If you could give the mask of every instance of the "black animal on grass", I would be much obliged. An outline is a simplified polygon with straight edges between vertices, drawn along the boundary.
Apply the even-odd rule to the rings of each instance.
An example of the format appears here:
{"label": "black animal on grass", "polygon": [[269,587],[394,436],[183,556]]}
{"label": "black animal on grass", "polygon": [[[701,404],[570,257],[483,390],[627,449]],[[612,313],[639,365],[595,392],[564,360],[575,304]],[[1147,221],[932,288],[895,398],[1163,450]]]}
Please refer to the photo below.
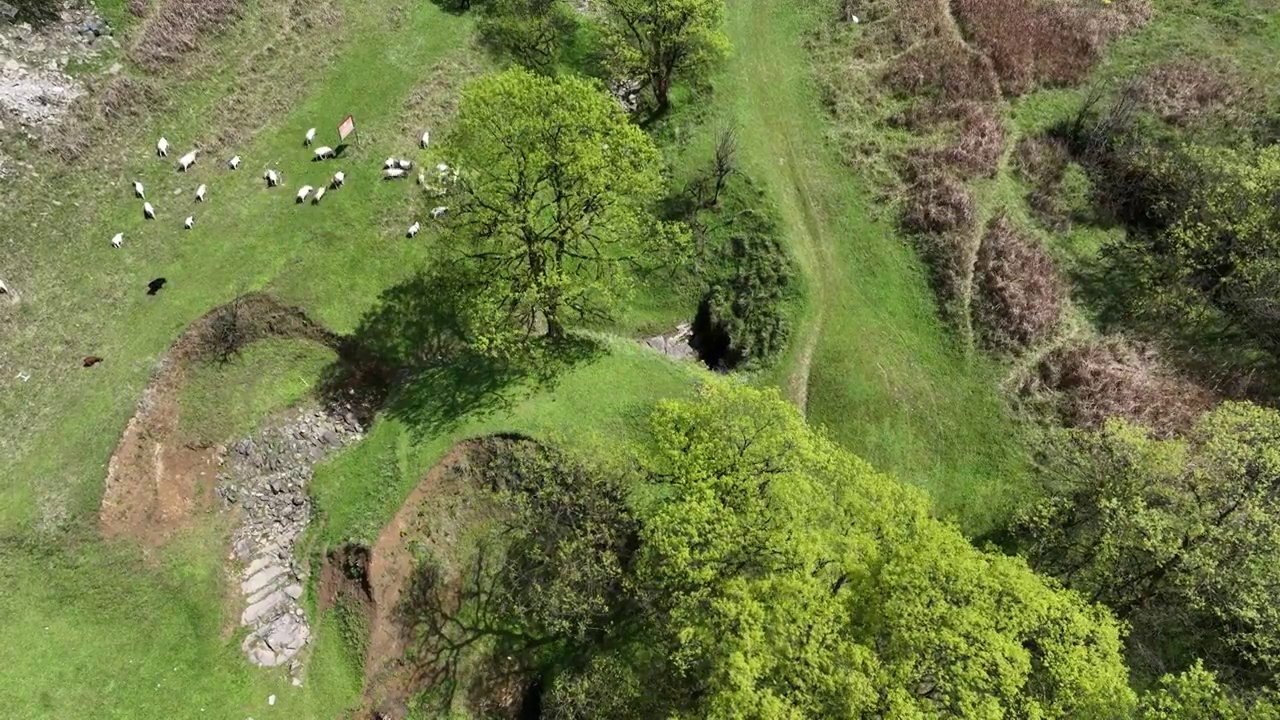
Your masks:
{"label": "black animal on grass", "polygon": [[165,278],[161,277],[152,280],[148,285],[148,289],[147,293],[150,297],[156,295],[165,285],[167,281]]}

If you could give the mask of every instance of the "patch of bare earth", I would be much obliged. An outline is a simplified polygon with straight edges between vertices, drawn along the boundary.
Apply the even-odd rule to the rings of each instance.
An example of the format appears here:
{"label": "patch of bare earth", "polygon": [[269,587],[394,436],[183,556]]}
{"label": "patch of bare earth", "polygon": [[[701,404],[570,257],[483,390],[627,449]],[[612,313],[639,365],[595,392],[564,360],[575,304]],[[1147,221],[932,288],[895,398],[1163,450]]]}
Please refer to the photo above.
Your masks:
{"label": "patch of bare earth", "polygon": [[237,325],[235,342],[246,343],[271,337],[307,339],[335,346],[338,338],[309,320],[301,310],[281,304],[265,294],[252,294],[215,309],[193,322],[163,356],[110,460],[100,512],[100,526],[105,537],[130,537],[148,544],[158,544],[186,525],[194,513],[213,508],[213,493],[216,476],[226,448],[195,440],[180,427],[180,393],[192,364],[214,354],[226,339],[228,313],[234,313]]}
{"label": "patch of bare earth", "polygon": [[[439,638],[424,637],[413,615],[414,604],[427,604],[448,615],[462,602],[465,579],[462,562],[456,562],[468,529],[485,518],[490,507],[477,489],[476,462],[485,450],[485,439],[458,443],[426,474],[379,536],[371,549],[349,545],[329,554],[322,571],[319,591],[321,612],[343,605],[345,612],[363,612],[369,624],[365,658],[365,696],[360,718],[399,719],[407,716],[409,699],[422,690],[458,678],[441,676],[442,666],[432,661],[440,659],[419,645],[432,643]],[[475,706],[494,707],[496,697],[510,695],[518,705],[520,689],[507,693],[485,685],[484,699],[468,698]],[[425,558],[431,558],[432,573],[423,573]]]}

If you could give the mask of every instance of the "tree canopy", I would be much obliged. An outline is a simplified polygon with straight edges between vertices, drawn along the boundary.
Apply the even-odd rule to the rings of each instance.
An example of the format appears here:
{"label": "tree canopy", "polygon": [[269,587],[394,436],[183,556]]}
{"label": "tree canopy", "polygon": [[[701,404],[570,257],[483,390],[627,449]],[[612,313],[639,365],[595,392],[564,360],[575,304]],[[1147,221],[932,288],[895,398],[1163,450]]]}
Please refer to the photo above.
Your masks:
{"label": "tree canopy", "polygon": [[1280,413],[1247,403],[1227,403],[1203,417],[1185,439],[1156,440],[1146,430],[1115,420],[1098,433],[1068,432],[1055,442],[1049,456],[1045,498],[1022,512],[1016,528],[1033,566],[1109,607],[1134,625],[1130,640],[1135,658],[1159,657],[1158,667],[1186,667],[1197,653],[1233,684],[1260,685],[1273,677],[1280,662],[1280,609],[1274,601],[1274,589],[1280,586]]}
{"label": "tree canopy", "polygon": [[920,717],[1123,718],[1134,703],[1120,655],[1119,630],[1106,611],[1041,581],[1019,559],[977,552],[956,529],[932,518],[924,495],[882,475],[809,429],[797,412],[776,393],[715,380],[693,400],[666,403],[655,413],[651,500],[640,505],[640,542],[629,582],[634,624],[586,663],[556,676],[543,703],[551,717],[801,718]]}
{"label": "tree canopy", "polygon": [[607,18],[606,39],[612,69],[619,78],[641,78],[644,88],[653,94],[657,112],[661,113],[669,107],[671,87],[678,78],[697,80],[728,52],[729,42],[723,30],[725,0],[603,0]]}
{"label": "tree canopy", "polygon": [[464,257],[486,281],[486,290],[477,300],[483,311],[476,314],[484,323],[475,335],[488,350],[508,349],[516,340],[542,332],[558,337],[569,317],[606,318],[618,299],[628,292],[631,264],[658,259],[684,236],[678,227],[659,223],[649,210],[662,193],[661,157],[650,139],[628,119],[615,101],[590,81],[577,77],[547,78],[516,68],[474,80],[464,91],[450,144],[461,172],[462,197],[453,228]]}

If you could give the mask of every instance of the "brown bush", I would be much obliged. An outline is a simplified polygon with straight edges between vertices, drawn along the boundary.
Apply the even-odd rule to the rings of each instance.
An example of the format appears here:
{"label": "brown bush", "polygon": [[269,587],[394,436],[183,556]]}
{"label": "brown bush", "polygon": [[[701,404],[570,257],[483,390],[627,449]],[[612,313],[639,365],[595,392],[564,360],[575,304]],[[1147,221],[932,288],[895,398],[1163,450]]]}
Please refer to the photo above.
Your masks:
{"label": "brown bush", "polygon": [[1051,257],[1032,239],[1025,237],[1003,214],[989,222],[981,240],[974,269],[975,293],[973,312],[984,341],[991,349],[999,351],[1019,351],[1051,337],[1059,326],[1067,291]]}
{"label": "brown bush", "polygon": [[1040,363],[1037,376],[1028,386],[1028,391],[1046,390],[1059,393],[1058,408],[1063,422],[1070,427],[1093,429],[1101,426],[1107,418],[1118,417],[1147,426],[1161,436],[1171,436],[1188,428],[1199,414],[1212,405],[1212,395],[1199,386],[1162,368],[1152,352],[1138,350],[1122,338],[1110,337],[1059,348],[1047,355]]}
{"label": "brown bush", "polygon": [[864,23],[865,32],[874,43],[897,51],[901,51],[933,38],[946,34],[949,21],[947,14],[947,0],[865,0],[857,3],[854,11]]}
{"label": "brown bush", "polygon": [[1099,58],[1103,41],[1096,23],[1091,21],[1085,9],[1062,2],[1032,2],[1028,0],[955,0],[951,6],[967,40],[989,57],[1004,92],[1010,95],[1021,95],[1039,86],[1069,86],[1082,81]]}
{"label": "brown bush", "polygon": [[916,179],[909,188],[902,216],[903,228],[912,233],[944,235],[957,232],[966,233],[972,232],[976,221],[975,203],[968,189],[957,178],[941,173],[930,173]]}
{"label": "brown bush", "polygon": [[964,179],[996,176],[1004,149],[1005,128],[997,109],[991,105],[967,101],[947,104],[928,104],[909,111],[900,120],[907,128],[919,133],[931,131],[940,125],[947,126],[952,137],[943,146],[914,152],[908,160],[908,175],[921,176],[946,168]]}
{"label": "brown bush", "polygon": [[177,62],[186,54],[196,50],[200,39],[221,29],[238,17],[242,11],[244,0],[163,0],[156,13],[145,25],[133,47],[129,51],[129,57],[142,68],[154,72]]}
{"label": "brown bush", "polygon": [[127,9],[130,14],[137,18],[142,18],[146,16],[148,7],[147,0],[128,0],[127,5]]}
{"label": "brown bush", "polygon": [[1202,62],[1176,61],[1152,67],[1132,86],[1141,107],[1152,112],[1166,122],[1184,127],[1206,117],[1219,115],[1234,110],[1236,106],[1247,99],[1246,94],[1236,78],[1227,72],[1209,67]]}
{"label": "brown bush", "polygon": [[970,49],[967,44],[957,38],[938,38],[924,43],[898,56],[890,67],[884,79],[893,91],[900,94],[915,96],[928,95],[940,102],[947,103],[962,101],[991,101],[1000,98],[999,80],[990,60],[985,56]]}
{"label": "brown bush", "polygon": [[1021,138],[1014,149],[1014,165],[1020,177],[1031,185],[1039,187],[1053,185],[1060,181],[1071,157],[1066,141],[1061,137],[1046,135],[1029,135]]}
{"label": "brown bush", "polygon": [[99,107],[103,117],[109,119],[128,117],[137,117],[162,108],[166,103],[165,95],[153,84],[145,80],[119,75],[112,78],[103,90],[99,102]]}

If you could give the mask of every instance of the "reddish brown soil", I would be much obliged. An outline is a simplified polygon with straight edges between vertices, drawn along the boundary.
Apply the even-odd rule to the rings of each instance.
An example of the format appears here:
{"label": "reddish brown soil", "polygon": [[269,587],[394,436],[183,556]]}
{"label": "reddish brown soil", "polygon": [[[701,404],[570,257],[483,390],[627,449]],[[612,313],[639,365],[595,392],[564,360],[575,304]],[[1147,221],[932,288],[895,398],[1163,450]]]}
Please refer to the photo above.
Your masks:
{"label": "reddish brown soil", "polygon": [[[197,444],[179,428],[179,398],[188,369],[208,352],[213,321],[230,306],[216,308],[192,323],[167,351],[143,396],[135,415],[131,418],[109,463],[100,515],[102,534],[107,537],[130,537],[155,546],[186,525],[195,513],[211,507],[216,473],[222,461],[222,447]],[[235,300],[239,321],[244,324],[244,341],[249,342],[272,337],[292,337],[336,345],[337,339],[302,313],[263,294],[252,294]]]}

